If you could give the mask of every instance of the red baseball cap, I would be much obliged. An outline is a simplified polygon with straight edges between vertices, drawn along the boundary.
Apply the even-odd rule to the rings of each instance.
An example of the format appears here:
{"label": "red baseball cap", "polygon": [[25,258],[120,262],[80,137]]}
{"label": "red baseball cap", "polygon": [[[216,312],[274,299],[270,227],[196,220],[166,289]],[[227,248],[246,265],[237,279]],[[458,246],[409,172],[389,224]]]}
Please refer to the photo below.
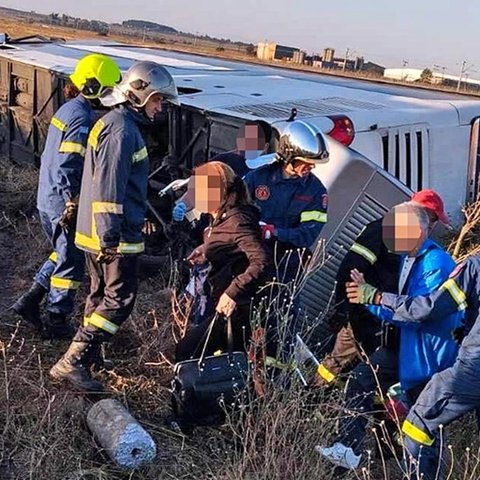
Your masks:
{"label": "red baseball cap", "polygon": [[434,190],[428,189],[423,189],[416,193],[412,196],[411,200],[434,212],[437,216],[440,222],[448,226],[450,223],[447,214],[445,213],[444,206],[443,202],[441,198]]}

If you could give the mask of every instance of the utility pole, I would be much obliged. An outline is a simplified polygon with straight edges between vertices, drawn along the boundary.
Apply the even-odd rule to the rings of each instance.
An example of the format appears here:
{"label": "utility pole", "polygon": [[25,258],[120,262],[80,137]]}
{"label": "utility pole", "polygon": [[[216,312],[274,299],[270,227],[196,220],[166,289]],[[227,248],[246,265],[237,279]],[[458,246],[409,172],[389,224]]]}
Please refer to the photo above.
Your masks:
{"label": "utility pole", "polygon": [[143,36],[142,43],[145,43],[147,28],[145,25],[143,31]]}
{"label": "utility pole", "polygon": [[402,72],[401,77],[401,81],[405,81],[404,71],[406,66],[407,66],[409,62],[407,60],[403,60]]}
{"label": "utility pole", "polygon": [[447,67],[443,66],[442,66],[435,64],[433,67],[438,70],[441,70],[441,84],[445,83],[444,82],[445,75],[445,71]]}
{"label": "utility pole", "polygon": [[349,48],[347,48],[346,51],[344,60],[343,65],[343,69],[341,70],[345,71],[346,70],[346,66],[347,60],[349,53]]}
{"label": "utility pole", "polygon": [[459,92],[460,90],[461,85],[462,77],[466,69],[465,70],[466,64],[466,60],[463,60],[461,65],[460,74],[458,80],[457,87],[456,91]]}

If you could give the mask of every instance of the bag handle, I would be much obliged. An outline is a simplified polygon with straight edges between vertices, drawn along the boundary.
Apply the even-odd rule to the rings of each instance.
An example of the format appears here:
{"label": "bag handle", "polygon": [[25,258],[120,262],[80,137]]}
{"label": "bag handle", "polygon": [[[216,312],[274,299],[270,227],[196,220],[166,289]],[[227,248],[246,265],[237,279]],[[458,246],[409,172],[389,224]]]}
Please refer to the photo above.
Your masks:
{"label": "bag handle", "polygon": [[[206,350],[214,325],[218,318],[221,315],[217,312],[214,316],[208,328],[204,345],[203,346],[201,354],[198,361],[199,367],[203,362],[205,356]],[[227,351],[229,355],[233,355],[233,336],[231,316],[226,317],[227,325]]]}

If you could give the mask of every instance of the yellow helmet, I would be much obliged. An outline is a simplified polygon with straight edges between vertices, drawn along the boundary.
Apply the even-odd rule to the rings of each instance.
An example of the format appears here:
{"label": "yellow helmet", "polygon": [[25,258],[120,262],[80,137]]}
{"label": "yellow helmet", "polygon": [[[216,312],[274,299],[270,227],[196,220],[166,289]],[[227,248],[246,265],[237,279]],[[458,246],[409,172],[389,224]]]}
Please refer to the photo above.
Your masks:
{"label": "yellow helmet", "polygon": [[100,97],[109,91],[115,84],[121,80],[121,72],[116,62],[109,57],[101,54],[90,54],[77,61],[74,72],[70,75],[70,79],[86,98],[92,99]]}

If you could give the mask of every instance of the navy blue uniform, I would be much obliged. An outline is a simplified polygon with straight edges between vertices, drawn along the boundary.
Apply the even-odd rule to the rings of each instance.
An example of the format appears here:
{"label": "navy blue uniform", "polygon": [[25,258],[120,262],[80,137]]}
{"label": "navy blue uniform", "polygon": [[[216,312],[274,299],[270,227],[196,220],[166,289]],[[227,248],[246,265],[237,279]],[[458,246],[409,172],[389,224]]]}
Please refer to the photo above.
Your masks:
{"label": "navy blue uniform", "polygon": [[217,155],[210,160],[215,161],[219,161],[224,163],[231,167],[237,176],[243,178],[247,173],[251,171],[246,164],[246,160],[244,156],[235,151],[229,151]]}
{"label": "navy blue uniform", "polygon": [[[110,112],[95,124],[89,136],[79,204],[79,211],[75,241],[78,247],[87,252],[87,265],[91,280],[90,291],[85,307],[84,328],[104,338],[116,333],[120,325],[129,317],[135,301],[137,288],[137,255],[144,250],[142,228],[145,220],[148,176],[149,168],[148,153],[138,125],[144,121],[142,115],[127,107],[121,106]],[[120,255],[110,264],[98,264],[96,257],[102,248],[116,249]]]}
{"label": "navy blue uniform", "polygon": [[[296,177],[284,178],[281,163],[277,162],[273,164],[264,166],[252,171],[245,176],[244,180],[252,197],[261,211],[261,220],[267,224],[274,224],[276,232],[276,240],[266,243],[270,250],[271,258],[275,257],[276,272],[271,272],[283,282],[289,281],[295,277],[303,256],[302,252],[308,252],[314,245],[327,219],[327,212],[328,200],[326,188],[317,177],[311,174],[304,178]],[[288,267],[284,270],[286,263]]]}
{"label": "navy blue uniform", "polygon": [[50,312],[66,314],[72,312],[75,291],[80,285],[84,270],[84,254],[74,246],[74,230],[66,231],[60,227],[59,221],[67,202],[77,199],[79,194],[87,139],[92,121],[92,110],[88,100],[80,95],[62,106],[51,120],[45,146],[41,159],[37,204],[43,229],[54,251],[35,276],[35,281],[49,291],[47,308]]}
{"label": "navy blue uniform", "polygon": [[410,454],[416,459],[420,458],[420,472],[424,474],[425,480],[435,479],[442,446],[446,450],[447,442],[441,440],[445,427],[453,421],[468,412],[480,407],[480,256],[473,256],[457,267],[437,291],[428,296],[411,297],[383,294],[382,305],[393,310],[393,319],[397,322],[427,322],[431,319],[446,316],[459,311],[464,311],[467,336],[463,340],[456,361],[452,367],[434,375],[418,398],[403,425],[402,429],[405,435],[405,444]]}

